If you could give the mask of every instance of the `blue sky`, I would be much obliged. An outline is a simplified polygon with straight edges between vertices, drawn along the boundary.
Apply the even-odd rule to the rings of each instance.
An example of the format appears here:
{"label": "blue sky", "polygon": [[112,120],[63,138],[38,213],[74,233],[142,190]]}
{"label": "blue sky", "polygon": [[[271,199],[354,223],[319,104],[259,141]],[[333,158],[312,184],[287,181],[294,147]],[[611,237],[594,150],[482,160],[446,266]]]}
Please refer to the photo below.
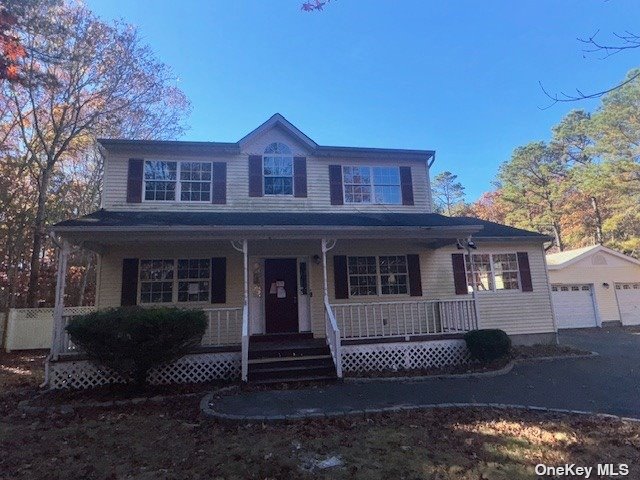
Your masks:
{"label": "blue sky", "polygon": [[105,19],[121,18],[135,25],[160,59],[173,67],[179,84],[194,105],[186,140],[236,141],[277,111],[320,144],[379,147],[435,149],[438,153],[434,173],[449,169],[459,176],[471,201],[490,188],[499,166],[518,145],[549,137],[550,128],[571,108],[595,109],[597,101],[558,105],[543,111],[539,109],[548,103],[537,82],[541,80],[550,91],[597,90],[617,83],[639,60],[633,51],[603,60],[597,55],[584,56],[576,37],[585,37],[599,30],[603,40],[613,31],[637,30],[640,16],[640,2],[595,0],[529,1],[472,1],[440,2],[420,0],[335,0],[321,13],[301,13],[299,0],[183,0],[178,3],[158,0],[87,0],[88,6]]}

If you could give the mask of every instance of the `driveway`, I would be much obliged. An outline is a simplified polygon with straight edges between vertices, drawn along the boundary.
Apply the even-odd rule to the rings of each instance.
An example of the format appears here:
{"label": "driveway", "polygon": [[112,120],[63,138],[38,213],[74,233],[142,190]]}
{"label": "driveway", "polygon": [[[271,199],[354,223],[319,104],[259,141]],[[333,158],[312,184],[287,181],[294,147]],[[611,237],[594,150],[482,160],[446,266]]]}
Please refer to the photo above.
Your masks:
{"label": "driveway", "polygon": [[561,331],[559,343],[597,352],[599,357],[538,361],[517,365],[507,374],[494,377],[470,378],[436,378],[423,380],[389,381],[379,380],[361,383],[347,382],[312,388],[293,390],[273,390],[257,391],[214,399],[211,407],[218,412],[235,415],[258,416],[271,416],[294,415],[307,412],[328,414],[403,406],[431,405],[441,403],[493,403],[588,411],[640,418],[640,330],[636,333],[620,328]]}

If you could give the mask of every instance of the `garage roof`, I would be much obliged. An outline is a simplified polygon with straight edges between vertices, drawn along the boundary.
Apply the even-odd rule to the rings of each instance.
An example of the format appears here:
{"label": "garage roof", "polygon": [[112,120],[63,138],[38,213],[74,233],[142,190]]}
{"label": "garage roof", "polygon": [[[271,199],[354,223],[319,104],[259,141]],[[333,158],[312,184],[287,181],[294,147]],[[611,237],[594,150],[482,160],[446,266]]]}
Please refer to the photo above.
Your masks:
{"label": "garage roof", "polygon": [[549,270],[556,270],[564,268],[582,259],[600,252],[610,254],[622,259],[638,265],[640,265],[640,261],[634,258],[604,246],[600,245],[589,246],[547,255],[546,259]]}

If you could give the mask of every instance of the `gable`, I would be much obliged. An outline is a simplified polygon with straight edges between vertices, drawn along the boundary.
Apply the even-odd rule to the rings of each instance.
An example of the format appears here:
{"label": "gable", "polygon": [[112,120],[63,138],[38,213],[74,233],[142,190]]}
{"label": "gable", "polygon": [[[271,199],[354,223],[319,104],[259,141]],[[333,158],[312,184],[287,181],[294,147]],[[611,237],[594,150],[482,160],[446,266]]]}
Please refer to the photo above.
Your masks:
{"label": "gable", "polygon": [[276,142],[284,143],[291,149],[294,156],[297,155],[307,156],[313,151],[308,145],[300,140],[300,138],[278,124],[275,124],[261,131],[243,141],[240,145],[242,154],[251,155],[263,155],[266,147],[270,144]]}
{"label": "gable", "polygon": [[612,254],[606,251],[602,250],[600,251],[595,251],[575,262],[572,266],[576,268],[598,269],[603,268],[613,268],[634,267],[634,266],[640,270],[640,265],[634,264],[636,263]]}
{"label": "gable", "polygon": [[634,258],[600,245],[600,246],[582,248],[548,256],[548,266],[550,270],[583,269],[601,269],[631,267],[637,267],[640,271],[640,261]]}

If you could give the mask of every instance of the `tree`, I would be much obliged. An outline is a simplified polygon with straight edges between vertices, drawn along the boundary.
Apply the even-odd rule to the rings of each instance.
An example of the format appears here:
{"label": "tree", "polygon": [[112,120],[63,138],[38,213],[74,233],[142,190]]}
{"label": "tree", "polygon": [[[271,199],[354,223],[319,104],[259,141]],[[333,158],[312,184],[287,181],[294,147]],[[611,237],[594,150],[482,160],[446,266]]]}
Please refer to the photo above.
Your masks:
{"label": "tree", "polygon": [[465,193],[463,185],[457,181],[457,176],[448,171],[446,171],[437,175],[433,180],[432,190],[435,198],[436,207],[436,211],[451,216],[455,207],[464,204]]}
{"label": "tree", "polygon": [[[184,131],[183,119],[188,114],[189,105],[184,94],[172,85],[173,77],[169,69],[156,59],[148,47],[142,44],[135,28],[119,22],[108,24],[98,18],[80,2],[68,1],[63,3],[35,2],[23,10],[23,20],[18,37],[27,54],[17,60],[22,82],[5,82],[1,95],[7,99],[11,115],[17,123],[18,143],[16,154],[33,178],[36,191],[29,269],[28,305],[38,305],[38,286],[52,182],[56,174],[64,175],[64,165],[94,147],[97,136],[125,135],[140,138],[174,138]],[[21,2],[12,0],[6,3],[10,9]],[[52,80],[45,82],[39,81],[44,77]]]}

